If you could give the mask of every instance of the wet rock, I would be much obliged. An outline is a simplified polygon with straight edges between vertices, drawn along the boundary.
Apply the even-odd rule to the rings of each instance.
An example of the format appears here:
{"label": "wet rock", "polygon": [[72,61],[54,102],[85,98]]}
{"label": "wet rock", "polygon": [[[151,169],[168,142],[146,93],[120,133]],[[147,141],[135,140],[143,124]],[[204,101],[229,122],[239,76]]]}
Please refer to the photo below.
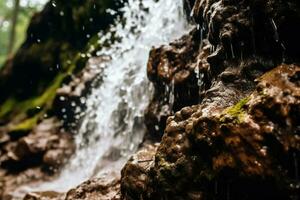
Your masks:
{"label": "wet rock", "polygon": [[149,132],[153,134],[154,137],[160,138],[164,130],[167,117],[171,115],[174,111],[178,111],[182,107],[198,103],[199,95],[199,88],[197,84],[197,79],[194,70],[199,47],[199,38],[197,38],[197,33],[194,29],[190,34],[184,36],[180,39],[172,43],[168,46],[163,46],[159,48],[151,50],[147,67],[147,73],[150,81],[153,82],[155,90],[154,92],[154,96],[145,114],[145,122]]}
{"label": "wet rock", "polygon": [[1,156],[0,154],[2,177],[3,184],[2,188],[3,192],[1,197],[10,196],[16,188],[22,185],[31,183],[38,180],[49,178],[50,175],[59,170],[62,165],[68,160],[73,153],[75,148],[72,137],[70,134],[61,130],[61,124],[56,118],[50,118],[45,120],[38,125],[26,136],[22,137],[15,141],[11,141],[1,146]]}
{"label": "wet rock", "polygon": [[0,182],[0,194],[1,199],[5,200],[9,200],[14,199],[15,196],[14,193],[17,187],[22,186],[22,185],[45,179],[50,178],[50,175],[42,170],[41,167],[32,167],[30,168],[22,171],[18,173],[9,173],[1,168],[0,173],[1,177]]}
{"label": "wet rock", "polygon": [[[144,146],[129,160],[125,166],[122,171],[121,188],[123,199],[131,199],[129,200],[139,199],[141,196],[141,194],[146,194],[147,190],[147,187],[145,183],[146,178],[150,168],[154,163],[154,158],[158,145],[159,144],[144,144]],[[135,191],[139,191],[138,193]]]}
{"label": "wet rock", "polygon": [[[298,175],[299,169],[298,160],[300,152],[299,121],[300,97],[300,89],[296,83],[300,67],[295,65],[282,65],[259,77],[256,89],[252,94],[230,107],[215,109],[204,104],[184,109],[168,119],[165,134],[155,156],[155,164],[144,174],[142,179],[134,175],[126,174],[130,178],[122,179],[122,184],[135,182],[142,186],[143,190],[133,185],[121,193],[126,195],[126,199],[235,199],[299,199],[299,179]],[[187,109],[189,114],[184,116]]]}
{"label": "wet rock", "polygon": [[71,134],[60,131],[60,123],[53,118],[45,120],[41,123],[30,133],[26,136],[21,138],[14,142],[10,142],[3,146],[3,150],[4,152],[1,156],[2,163],[1,166],[10,170],[20,170],[20,168],[26,168],[30,166],[34,166],[38,165],[43,164],[48,167],[52,167],[59,166],[64,163],[70,156],[74,150],[74,146]]}
{"label": "wet rock", "polygon": [[295,0],[283,1],[266,0],[262,1],[241,1],[237,2],[233,0],[224,1],[220,0],[217,1],[185,0],[185,9],[190,20],[196,27],[187,35],[169,45],[160,47],[152,50],[150,54],[148,65],[148,76],[155,86],[155,93],[146,113],[146,122],[149,133],[155,137],[161,137],[166,126],[166,119],[177,111],[184,107],[201,103],[203,99],[207,99],[206,94],[207,90],[217,89],[220,85],[214,81],[220,77],[223,84],[241,85],[247,86],[236,77],[237,72],[248,79],[250,84],[249,88],[242,89],[239,91],[250,90],[253,86],[253,81],[259,76],[283,62],[290,63],[299,63],[299,51],[300,41],[297,35],[300,31],[299,26],[300,21],[299,8],[299,2]]}
{"label": "wet rock", "polygon": [[30,193],[25,196],[23,200],[64,200],[64,194],[59,193],[50,191],[46,192],[42,192]]}
{"label": "wet rock", "polygon": [[92,179],[85,182],[80,185],[76,188],[69,191],[66,196],[65,200],[100,200],[98,199],[105,200],[120,200],[120,196],[119,191],[120,183],[118,179],[106,179],[100,178],[98,179]]}

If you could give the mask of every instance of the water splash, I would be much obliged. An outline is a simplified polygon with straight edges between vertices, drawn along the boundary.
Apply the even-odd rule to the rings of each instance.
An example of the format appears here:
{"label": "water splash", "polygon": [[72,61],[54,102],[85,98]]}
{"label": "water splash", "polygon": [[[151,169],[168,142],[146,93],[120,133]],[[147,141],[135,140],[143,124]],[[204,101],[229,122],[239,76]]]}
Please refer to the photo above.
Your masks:
{"label": "water splash", "polygon": [[[143,119],[144,111],[149,102],[151,95],[151,88],[146,76],[146,66],[149,52],[152,46],[159,45],[167,43],[188,31],[188,25],[185,20],[183,12],[183,4],[182,0],[162,0],[160,1],[148,0],[141,1],[129,0],[127,5],[122,9],[126,23],[116,23],[116,25],[111,27],[111,32],[101,36],[100,44],[110,39],[113,32],[117,38],[121,38],[120,42],[114,44],[97,52],[97,56],[110,56],[110,61],[105,64],[103,82],[99,87],[93,89],[92,95],[88,97],[86,102],[87,110],[75,139],[77,150],[74,157],[62,172],[57,180],[39,185],[31,186],[31,188],[21,188],[20,191],[36,191],[51,190],[63,192],[94,176],[102,176],[114,171],[119,171],[126,161],[129,155],[136,151],[138,146],[142,141],[144,134],[144,128]],[[100,67],[104,63],[98,63]]]}

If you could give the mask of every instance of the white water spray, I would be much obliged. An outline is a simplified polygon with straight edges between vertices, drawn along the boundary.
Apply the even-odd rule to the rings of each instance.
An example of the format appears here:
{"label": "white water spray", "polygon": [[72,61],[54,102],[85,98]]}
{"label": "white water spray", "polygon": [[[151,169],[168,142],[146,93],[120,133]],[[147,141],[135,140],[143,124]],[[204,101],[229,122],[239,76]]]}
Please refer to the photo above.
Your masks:
{"label": "white water spray", "polygon": [[[64,192],[90,178],[96,176],[102,176],[108,173],[120,171],[122,167],[130,155],[136,151],[144,136],[145,130],[143,120],[144,111],[148,104],[151,96],[151,88],[146,75],[146,66],[149,52],[152,46],[166,44],[182,35],[189,30],[183,12],[183,4],[182,0],[159,0],[161,1],[147,0],[140,1],[134,0],[129,0],[127,5],[124,6],[123,10],[126,23],[123,27],[120,22],[111,28],[111,31],[116,33],[122,40],[118,43],[113,44],[108,48],[104,48],[96,54],[100,56],[107,55],[111,61],[104,63],[100,63],[94,68],[103,68],[104,75],[102,84],[98,87],[93,89],[92,93],[86,100],[87,108],[81,125],[77,135],[75,137],[76,148],[76,153],[69,163],[65,167],[60,175],[56,180],[32,186],[30,189],[22,187],[19,191],[38,191],[59,191]],[[112,33],[109,33],[100,37],[102,41],[109,39]]]}

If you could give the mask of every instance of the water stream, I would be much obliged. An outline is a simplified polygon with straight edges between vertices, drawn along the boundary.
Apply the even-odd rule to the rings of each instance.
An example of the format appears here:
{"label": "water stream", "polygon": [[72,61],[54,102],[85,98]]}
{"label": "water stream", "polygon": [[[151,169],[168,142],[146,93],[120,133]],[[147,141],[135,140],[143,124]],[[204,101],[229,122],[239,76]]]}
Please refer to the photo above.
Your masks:
{"label": "water stream", "polygon": [[[92,177],[99,176],[110,175],[115,172],[119,172],[122,167],[130,155],[136,151],[143,138],[145,131],[143,119],[144,111],[148,104],[152,94],[151,85],[147,79],[146,68],[149,52],[152,46],[157,46],[162,44],[166,44],[184,34],[189,28],[184,16],[182,0],[159,0],[161,1],[147,0],[140,1],[134,0],[129,0],[123,9],[125,20],[126,21],[124,26],[117,22],[111,27],[111,31],[121,38],[121,41],[99,51],[97,55],[101,56],[105,55],[110,57],[110,61],[105,63],[99,63],[94,66],[96,68],[103,68],[103,75],[103,81],[97,88],[93,88],[92,94],[86,100],[87,108],[75,139],[77,149],[75,154],[71,160],[62,171],[60,175],[56,180],[29,187],[22,187],[19,191],[47,191],[51,190],[64,192],[71,188]],[[111,37],[111,32],[105,35],[100,35],[103,41]]]}

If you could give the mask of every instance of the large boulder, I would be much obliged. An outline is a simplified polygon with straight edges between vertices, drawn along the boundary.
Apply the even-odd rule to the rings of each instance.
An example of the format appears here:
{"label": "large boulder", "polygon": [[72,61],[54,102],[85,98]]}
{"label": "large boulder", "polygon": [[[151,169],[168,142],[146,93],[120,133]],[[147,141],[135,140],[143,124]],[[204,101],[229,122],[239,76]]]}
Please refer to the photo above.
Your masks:
{"label": "large boulder", "polygon": [[[250,1],[245,0],[241,1],[227,0],[185,0],[186,10],[190,16],[189,20],[196,25],[195,29],[185,36],[176,41],[158,48],[153,49],[150,53],[147,72],[150,80],[154,85],[155,89],[154,96],[145,115],[147,128],[152,137],[162,137],[165,126],[167,117],[186,106],[195,105],[202,102],[206,95],[206,91],[216,86],[215,80],[222,74],[223,80],[228,83],[239,84],[235,81],[234,71],[244,68],[244,74],[252,83],[249,87],[253,87],[253,80],[267,71],[279,65],[283,62],[288,63],[299,63],[300,47],[300,40],[298,36],[300,33],[300,8],[299,1],[294,0],[284,1],[265,0],[261,1],[254,0]],[[248,89],[246,88],[240,90],[243,91]],[[227,71],[231,68],[230,72]]]}
{"label": "large boulder", "polygon": [[129,161],[122,171],[122,197],[129,200],[146,199],[279,199],[299,199],[299,167],[298,163],[299,153],[299,66],[294,63],[299,63],[300,29],[300,3],[295,0],[283,1],[265,0],[261,1],[207,0],[189,0],[184,2],[186,11],[191,12],[189,20],[196,25],[195,29],[179,40],[151,51],[148,66],[148,75],[155,87],[154,97],[146,113],[146,122],[150,138],[163,136],[155,157],[155,161],[148,170],[143,170],[140,166]]}
{"label": "large boulder", "polygon": [[[258,79],[258,84],[255,91],[247,97],[242,99],[233,106],[225,108],[206,107],[206,104],[184,108],[168,119],[164,136],[155,156],[155,164],[145,175],[141,184],[143,188],[136,188],[134,183],[141,182],[140,178],[134,181],[127,178],[122,182],[131,192],[123,192],[124,199],[228,199],[298,199],[300,190],[299,171],[300,138],[299,134],[300,88],[299,81],[300,67],[295,65],[282,65],[267,73]],[[131,172],[123,175],[125,177],[137,177]]]}

